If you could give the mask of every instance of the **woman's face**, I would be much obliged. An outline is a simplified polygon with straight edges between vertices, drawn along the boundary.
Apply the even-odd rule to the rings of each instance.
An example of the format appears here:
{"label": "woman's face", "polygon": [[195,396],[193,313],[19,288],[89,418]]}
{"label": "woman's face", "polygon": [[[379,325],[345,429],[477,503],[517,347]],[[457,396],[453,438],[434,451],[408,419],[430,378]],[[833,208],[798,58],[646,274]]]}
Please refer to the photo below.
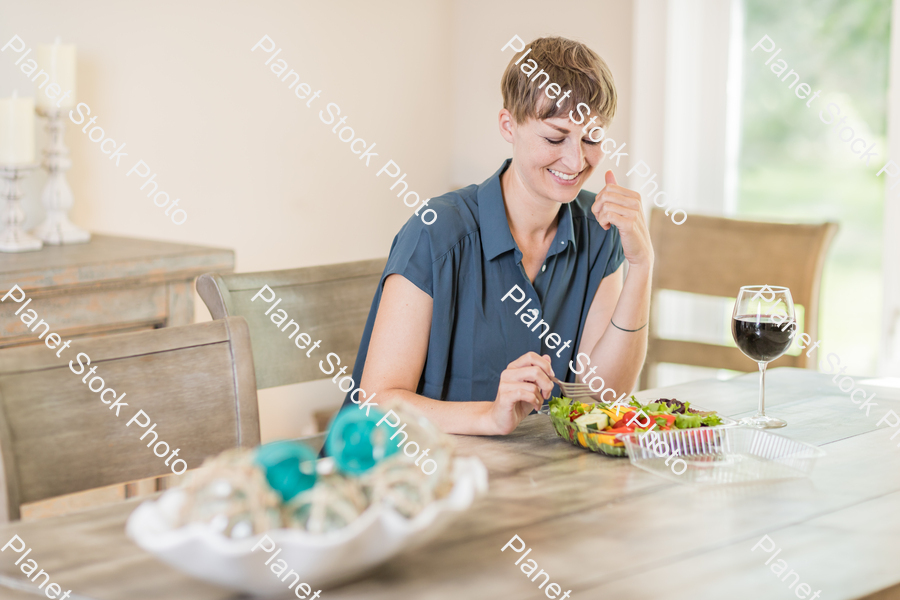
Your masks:
{"label": "woman's face", "polygon": [[[583,125],[576,125],[567,117],[556,117],[543,120],[530,119],[522,123],[516,123],[504,108],[500,117],[501,133],[513,146],[513,166],[522,184],[534,196],[559,203],[566,203],[573,200],[604,156],[600,147],[602,142],[592,142],[586,133],[582,133]],[[587,128],[588,133],[596,124]]]}

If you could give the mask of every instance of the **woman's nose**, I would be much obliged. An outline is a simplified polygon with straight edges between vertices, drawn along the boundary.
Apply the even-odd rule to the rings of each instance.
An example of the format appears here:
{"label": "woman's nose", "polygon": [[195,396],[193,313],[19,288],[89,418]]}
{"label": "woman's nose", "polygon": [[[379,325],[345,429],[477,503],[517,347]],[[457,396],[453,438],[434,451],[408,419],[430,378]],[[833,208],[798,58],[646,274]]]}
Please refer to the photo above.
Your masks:
{"label": "woman's nose", "polygon": [[563,159],[564,165],[574,173],[580,172],[583,168],[585,164],[585,155],[580,136],[574,144],[568,144]]}

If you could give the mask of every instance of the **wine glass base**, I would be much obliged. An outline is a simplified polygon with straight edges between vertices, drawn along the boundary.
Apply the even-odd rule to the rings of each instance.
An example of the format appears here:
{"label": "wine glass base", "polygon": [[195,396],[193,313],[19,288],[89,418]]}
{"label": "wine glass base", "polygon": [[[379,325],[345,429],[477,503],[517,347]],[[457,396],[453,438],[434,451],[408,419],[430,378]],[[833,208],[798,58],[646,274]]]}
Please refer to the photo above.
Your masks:
{"label": "wine glass base", "polygon": [[739,425],[762,429],[779,428],[784,427],[788,424],[780,419],[764,415],[756,415],[756,416],[744,418],[739,421]]}

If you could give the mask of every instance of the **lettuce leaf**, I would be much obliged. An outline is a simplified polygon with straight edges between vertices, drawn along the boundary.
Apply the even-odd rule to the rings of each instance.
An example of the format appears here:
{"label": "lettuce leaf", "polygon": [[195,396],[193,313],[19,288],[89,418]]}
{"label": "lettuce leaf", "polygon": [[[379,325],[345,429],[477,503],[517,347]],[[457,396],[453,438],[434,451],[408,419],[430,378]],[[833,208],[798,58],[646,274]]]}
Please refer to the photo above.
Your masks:
{"label": "lettuce leaf", "polygon": [[572,399],[565,397],[552,397],[549,403],[549,410],[551,415],[556,418],[561,419],[567,418],[570,411],[570,407],[572,402]]}
{"label": "lettuce leaf", "polygon": [[716,414],[712,414],[701,418],[702,424],[708,426],[713,426],[720,425],[722,422],[721,418]]}
{"label": "lettuce leaf", "polygon": [[703,423],[703,417],[691,414],[677,414],[675,422],[675,427],[679,429],[695,428],[700,427]]}

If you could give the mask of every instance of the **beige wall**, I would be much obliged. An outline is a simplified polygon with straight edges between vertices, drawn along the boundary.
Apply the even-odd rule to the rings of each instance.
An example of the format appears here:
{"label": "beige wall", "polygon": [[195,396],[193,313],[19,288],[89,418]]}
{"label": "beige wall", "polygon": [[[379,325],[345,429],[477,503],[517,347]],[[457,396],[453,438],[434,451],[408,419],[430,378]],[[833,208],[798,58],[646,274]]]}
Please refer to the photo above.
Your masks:
{"label": "beige wall", "polygon": [[[66,138],[75,163],[68,177],[77,201],[71,215],[76,223],[95,232],[234,248],[239,271],[270,270],[386,256],[394,235],[412,211],[388,190],[392,182],[374,174],[390,158],[400,165],[411,187],[425,197],[442,193],[452,185],[479,182],[494,172],[509,150],[497,131],[500,74],[510,58],[498,49],[515,34],[527,40],[542,35],[563,35],[584,41],[607,59],[619,88],[619,113],[609,134],[619,141],[628,141],[631,61],[631,2],[576,0],[568,3],[447,1],[219,2],[205,0],[128,3],[100,0],[69,2],[0,0],[0,46],[17,33],[30,48],[59,36],[78,45],[78,100],[88,103],[109,136],[126,144],[127,157],[117,169],[71,122]],[[312,407],[340,401],[334,385],[327,381],[261,394],[263,435],[266,439],[300,433]],[[265,33],[277,42],[281,58],[321,95],[309,109],[263,64],[269,55],[249,50]],[[378,156],[367,169],[317,116],[329,101],[337,103],[358,135],[375,144]],[[139,158],[151,166],[162,189],[178,198],[190,217],[178,227],[138,189],[143,181],[125,174]],[[34,91],[9,50],[0,55],[0,98],[17,88],[22,96]],[[36,225],[43,213],[38,198],[44,176],[39,172],[27,185],[28,226]],[[595,191],[602,187],[602,173],[586,186]],[[622,182],[628,164],[615,169]]]}
{"label": "beige wall", "polygon": [[[374,176],[381,163],[364,166],[318,117],[318,110],[333,100],[364,139],[376,142],[379,161],[391,158],[409,172],[408,180],[419,189],[442,189],[448,183],[449,146],[430,143],[432,132],[443,138],[449,128],[435,118],[449,112],[447,7],[440,2],[391,2],[389,9],[362,2],[288,2],[226,3],[211,1],[132,3],[98,0],[79,3],[3,1],[2,40],[17,34],[30,45],[50,41],[57,35],[78,45],[79,99],[87,103],[113,138],[127,143],[128,160],[144,159],[157,173],[163,189],[179,196],[190,217],[184,225],[176,226],[138,190],[142,182],[125,175],[131,164],[115,168],[74,124],[66,135],[75,163],[69,179],[77,199],[72,220],[94,231],[230,247],[237,251],[237,269],[245,271],[302,266],[375,257],[385,253],[395,232],[411,212]],[[284,50],[279,54],[321,95],[309,109],[263,64],[269,56],[249,50],[266,33]],[[0,93],[6,95],[14,85],[27,93],[32,84],[12,66],[8,50],[0,56]]]}

